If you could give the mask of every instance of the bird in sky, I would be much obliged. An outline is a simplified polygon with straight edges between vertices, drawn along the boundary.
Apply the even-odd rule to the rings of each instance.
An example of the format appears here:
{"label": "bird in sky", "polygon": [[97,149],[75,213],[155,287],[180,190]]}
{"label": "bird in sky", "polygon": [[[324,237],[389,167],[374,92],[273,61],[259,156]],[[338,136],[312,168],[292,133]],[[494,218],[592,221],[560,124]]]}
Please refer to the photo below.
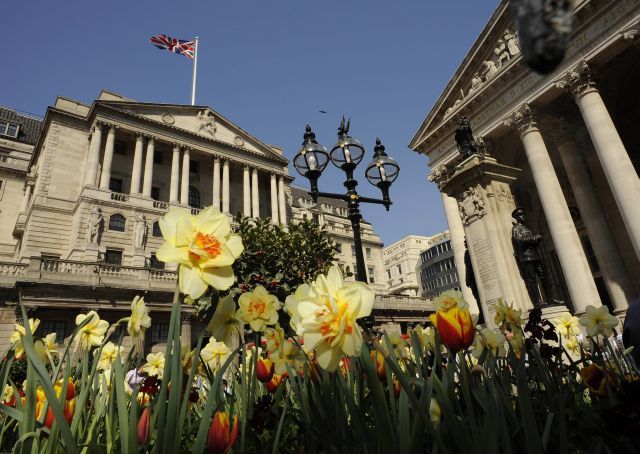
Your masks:
{"label": "bird in sky", "polygon": [[325,113],[328,113],[324,110],[319,110],[319,113],[327,114]]}

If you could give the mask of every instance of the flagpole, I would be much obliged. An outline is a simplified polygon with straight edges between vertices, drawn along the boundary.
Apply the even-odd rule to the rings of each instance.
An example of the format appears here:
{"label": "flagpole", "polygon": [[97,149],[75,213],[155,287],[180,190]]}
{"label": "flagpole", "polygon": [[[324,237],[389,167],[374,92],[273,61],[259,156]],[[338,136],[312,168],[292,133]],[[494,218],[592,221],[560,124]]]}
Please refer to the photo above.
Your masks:
{"label": "flagpole", "polygon": [[195,101],[196,81],[197,70],[198,52],[198,45],[199,41],[198,37],[195,37],[194,63],[193,70],[192,86],[192,90],[191,105],[195,105]]}

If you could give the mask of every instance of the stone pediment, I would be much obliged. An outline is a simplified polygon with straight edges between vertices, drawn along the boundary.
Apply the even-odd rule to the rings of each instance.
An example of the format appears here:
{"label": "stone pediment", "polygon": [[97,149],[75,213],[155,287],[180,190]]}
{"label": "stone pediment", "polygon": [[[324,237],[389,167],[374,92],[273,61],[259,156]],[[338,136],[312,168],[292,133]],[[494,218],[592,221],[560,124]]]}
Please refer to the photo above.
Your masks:
{"label": "stone pediment", "polygon": [[127,114],[152,121],[161,125],[190,133],[194,135],[220,143],[224,143],[234,147],[248,150],[254,153],[286,163],[286,159],[284,158],[270,146],[262,142],[207,106],[197,106],[166,104],[144,103],[125,101],[99,101],[97,103]]}
{"label": "stone pediment", "polygon": [[438,128],[442,123],[456,118],[465,112],[464,107],[477,95],[504,77],[508,77],[509,71],[520,59],[520,52],[517,34],[514,30],[508,8],[508,0],[502,0],[500,4],[453,76],[440,97],[414,136],[409,146],[414,150],[418,149],[428,136]]}

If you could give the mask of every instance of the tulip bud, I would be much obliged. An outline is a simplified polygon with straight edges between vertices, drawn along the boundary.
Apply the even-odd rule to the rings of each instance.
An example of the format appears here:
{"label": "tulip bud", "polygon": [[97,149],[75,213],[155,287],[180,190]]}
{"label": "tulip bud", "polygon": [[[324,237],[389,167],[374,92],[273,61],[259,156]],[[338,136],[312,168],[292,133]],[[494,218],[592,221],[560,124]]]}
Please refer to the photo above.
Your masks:
{"label": "tulip bud", "polygon": [[256,376],[259,381],[265,383],[269,382],[272,378],[275,370],[275,365],[269,358],[265,358],[259,357],[257,361],[256,372]]}
{"label": "tulip bud", "polygon": [[270,381],[266,383],[265,384],[266,387],[268,391],[272,394],[276,392],[279,386],[282,381],[283,376],[278,374],[274,373]]}
{"label": "tulip bud", "polygon": [[65,402],[63,410],[64,416],[67,422],[70,424],[73,418],[73,417],[75,410],[76,399],[74,398]]}
{"label": "tulip bud", "polygon": [[470,347],[474,340],[474,327],[470,312],[466,309],[461,309],[456,306],[445,311],[438,311],[430,317],[439,334],[443,344],[454,354],[461,350]]}
{"label": "tulip bud", "polygon": [[393,386],[394,396],[397,398],[399,398],[401,390],[401,385],[398,379],[394,377],[392,380],[393,382]]}
{"label": "tulip bud", "polygon": [[150,432],[150,411],[149,407],[145,407],[143,411],[140,419],[137,426],[137,442],[140,446],[146,444],[149,438]]}
{"label": "tulip bud", "polygon": [[216,412],[209,430],[207,440],[207,449],[210,454],[225,454],[233,446],[238,436],[239,425],[237,415],[234,416],[233,427],[230,427],[230,423],[229,414],[226,412]]}
{"label": "tulip bud", "polygon": [[376,368],[377,373],[378,377],[381,381],[386,381],[386,368],[384,355],[380,352],[376,350],[370,352],[371,358]]}

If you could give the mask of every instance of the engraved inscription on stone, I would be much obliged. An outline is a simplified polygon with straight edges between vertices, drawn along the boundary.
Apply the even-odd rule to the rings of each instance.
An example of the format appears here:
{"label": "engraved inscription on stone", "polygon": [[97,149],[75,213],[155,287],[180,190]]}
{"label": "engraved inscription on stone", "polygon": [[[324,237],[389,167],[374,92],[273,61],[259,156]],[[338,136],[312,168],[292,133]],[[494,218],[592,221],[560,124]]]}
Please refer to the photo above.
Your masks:
{"label": "engraved inscription on stone", "polygon": [[491,247],[487,238],[474,240],[472,250],[478,269],[476,273],[486,291],[491,291],[498,289],[498,279],[497,272],[490,247]]}

